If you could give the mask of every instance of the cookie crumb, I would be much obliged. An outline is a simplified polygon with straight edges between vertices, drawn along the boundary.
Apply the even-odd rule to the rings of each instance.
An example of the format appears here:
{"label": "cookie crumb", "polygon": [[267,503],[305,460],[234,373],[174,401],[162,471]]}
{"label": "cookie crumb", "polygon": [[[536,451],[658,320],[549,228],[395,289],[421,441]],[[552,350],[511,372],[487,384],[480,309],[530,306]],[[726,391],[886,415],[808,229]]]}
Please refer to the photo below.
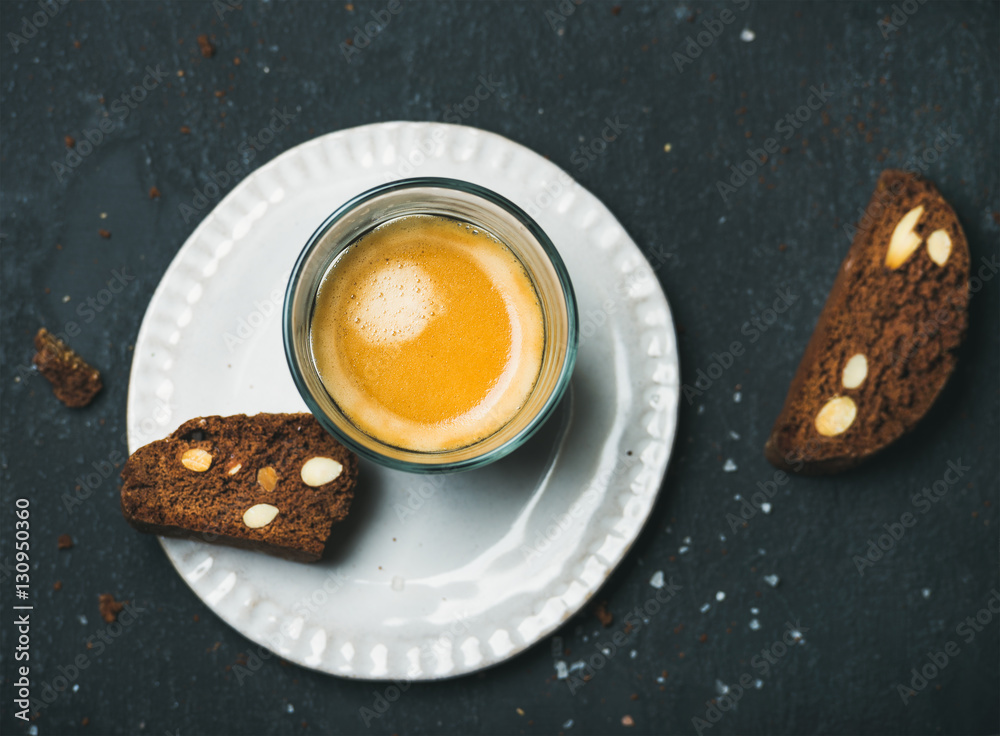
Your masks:
{"label": "cookie crumb", "polygon": [[150,200],[160,198],[161,194],[158,188],[155,185],[150,187],[148,195]]}
{"label": "cookie crumb", "polygon": [[67,134],[64,138],[65,146],[71,149],[75,147],[76,141],[74,137]]}
{"label": "cookie crumb", "polygon": [[118,614],[123,608],[125,603],[116,601],[113,595],[109,594],[99,594],[99,610],[103,620],[107,623],[112,623],[116,621]]}
{"label": "cookie crumb", "polygon": [[98,230],[98,234],[103,238],[106,239],[110,239],[111,237],[111,232],[108,230],[102,228]]}
{"label": "cookie crumb", "polygon": [[72,537],[68,534],[63,534],[58,537],[57,546],[59,550],[69,549],[74,546],[74,541]]}
{"label": "cookie crumb", "polygon": [[88,405],[103,386],[99,372],[88,364],[68,346],[44,328],[40,328],[34,339],[35,354],[32,360],[39,371],[52,385],[55,396],[68,407],[79,408]]}
{"label": "cookie crumb", "polygon": [[613,614],[606,609],[607,601],[603,601],[594,606],[593,611],[595,615],[605,628],[610,627],[614,619]]}
{"label": "cookie crumb", "polygon": [[207,34],[200,34],[196,40],[203,58],[211,58],[216,53],[216,47],[211,43]]}
{"label": "cookie crumb", "polygon": [[60,580],[56,580],[53,584],[53,589],[54,591],[58,591],[62,589],[62,584]]}
{"label": "cookie crumb", "polygon": [[622,725],[626,727],[631,727],[635,725],[634,719],[629,715],[624,715],[621,720]]}

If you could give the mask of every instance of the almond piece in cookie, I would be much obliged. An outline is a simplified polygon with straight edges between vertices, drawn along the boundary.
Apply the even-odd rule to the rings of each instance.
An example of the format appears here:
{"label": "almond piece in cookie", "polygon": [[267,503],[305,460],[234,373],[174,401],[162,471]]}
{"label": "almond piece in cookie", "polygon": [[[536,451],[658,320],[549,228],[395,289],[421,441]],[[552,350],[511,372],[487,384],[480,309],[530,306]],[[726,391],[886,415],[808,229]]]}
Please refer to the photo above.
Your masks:
{"label": "almond piece in cookie", "polygon": [[883,172],[823,309],[765,449],[767,459],[781,469],[808,474],[834,473],[853,467],[912,429],[934,402],[952,372],[966,330],[970,258],[967,241],[955,212],[930,182],[909,172],[891,170]]}

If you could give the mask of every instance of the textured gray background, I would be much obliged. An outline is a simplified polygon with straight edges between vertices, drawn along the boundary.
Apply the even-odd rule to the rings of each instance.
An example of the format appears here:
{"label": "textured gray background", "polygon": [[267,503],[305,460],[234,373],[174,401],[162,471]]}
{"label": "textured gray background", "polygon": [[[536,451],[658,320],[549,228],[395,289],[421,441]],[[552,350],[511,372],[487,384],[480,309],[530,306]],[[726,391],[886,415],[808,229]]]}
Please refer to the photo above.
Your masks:
{"label": "textured gray background", "polygon": [[[338,46],[386,3],[245,2],[221,18],[211,2],[70,2],[15,51],[8,37],[38,5],[0,2],[2,370],[2,725],[5,734],[27,731],[12,715],[12,509],[15,496],[32,501],[32,672],[36,695],[81,653],[89,665],[35,722],[40,734],[96,733],[692,733],[718,688],[748,672],[763,681],[706,733],[997,733],[998,619],[966,644],[954,628],[984,607],[998,583],[998,277],[972,299],[970,332],[957,373],[921,428],[877,460],[841,478],[793,480],[745,527],[733,532],[725,517],[773,473],[760,450],[848,243],[842,228],[864,207],[881,168],[906,165],[946,131],[954,140],[926,169],[964,223],[975,263],[998,256],[998,5],[920,3],[899,29],[879,29],[889,3],[621,3],[588,0],[560,21],[557,2],[453,3],[411,2],[349,63]],[[734,340],[742,340],[748,352],[693,404],[682,401],[678,441],[661,497],[635,548],[600,593],[616,621],[606,630],[588,609],[558,631],[568,662],[592,656],[635,606],[649,600],[651,573],[661,569],[684,589],[575,694],[555,677],[552,640],[479,676],[412,686],[368,730],[359,713],[385,685],[339,680],[270,659],[242,682],[232,668],[257,648],[217,619],[176,576],[156,542],[129,530],[119,515],[116,478],[102,481],[87,501],[68,510],[60,499],[92,465],[122,452],[130,351],[150,296],[168,264],[203,215],[185,220],[179,209],[269,121],[272,106],[286,107],[298,115],[241,173],[318,134],[380,120],[444,120],[475,91],[479,75],[493,76],[497,90],[463,121],[505,135],[552,159],[603,200],[655,263],[678,322],[683,377],[689,381]],[[64,409],[38,376],[16,381],[40,324],[59,330],[71,319],[82,325],[74,346],[104,372],[106,390],[82,412]],[[911,506],[910,497],[960,459],[972,469],[862,578],[851,559]],[[86,650],[86,640],[102,631],[96,596],[107,591],[144,609],[104,651]],[[715,185],[754,148],[775,135],[786,148],[724,202]],[[906,706],[894,687],[950,640],[962,651]],[[112,132],[60,182],[51,162],[66,162],[65,135],[81,140],[107,115],[115,124]],[[735,18],[699,56],[679,70],[672,55],[727,7]],[[740,328],[772,302],[779,287],[800,298],[752,343]],[[170,74],[124,119],[113,102],[159,63]],[[752,657],[781,637],[787,621],[798,622],[805,638],[762,675]],[[787,141],[774,125],[805,102],[812,84],[833,94]],[[76,312],[122,266],[136,279],[101,313]],[[608,116],[627,126],[599,157],[583,166],[579,150],[600,135]],[[194,39],[211,33],[219,53],[202,59]],[[62,532],[77,539],[72,551],[56,551]]]}

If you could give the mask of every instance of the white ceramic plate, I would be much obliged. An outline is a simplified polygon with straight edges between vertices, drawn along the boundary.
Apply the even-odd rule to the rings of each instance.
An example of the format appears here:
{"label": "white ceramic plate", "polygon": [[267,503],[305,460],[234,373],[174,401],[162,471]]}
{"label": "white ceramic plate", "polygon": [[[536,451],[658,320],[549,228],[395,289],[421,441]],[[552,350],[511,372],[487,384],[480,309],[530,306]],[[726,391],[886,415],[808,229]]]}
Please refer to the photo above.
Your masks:
{"label": "white ceramic plate", "polygon": [[580,351],[569,393],[554,416],[524,448],[486,468],[448,476],[412,476],[363,463],[352,515],[335,529],[325,560],[312,566],[197,542],[162,539],[163,548],[181,576],[212,610],[245,636],[296,663],[332,674],[361,678],[435,679],[467,673],[498,663],[540,640],[582,607],[626,554],[651,511],[663,478],[676,429],[679,383],[675,333],[667,301],[647,261],[611,213],[560,169],[531,151],[500,136],[467,127],[395,121],[327,134],[286,152],[242,181],[202,222],[178,253],[152,297],[135,345],[128,401],[129,450],[166,435],[189,417],[217,414],[307,411],[291,380],[283,353],[280,323],[281,301],[291,267],[310,234],[341,203],[378,183],[416,175],[461,178],[495,190],[526,209],[549,235],[566,262],[577,295],[581,320]]}

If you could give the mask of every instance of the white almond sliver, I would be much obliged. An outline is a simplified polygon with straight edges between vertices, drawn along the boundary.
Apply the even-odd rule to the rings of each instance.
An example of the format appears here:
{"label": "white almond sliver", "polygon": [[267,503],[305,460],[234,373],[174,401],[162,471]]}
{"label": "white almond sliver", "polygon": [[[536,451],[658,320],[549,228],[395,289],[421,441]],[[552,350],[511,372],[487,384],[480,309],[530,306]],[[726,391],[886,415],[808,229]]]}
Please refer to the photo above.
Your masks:
{"label": "white almond sliver", "polygon": [[258,504],[247,509],[243,516],[243,521],[246,526],[252,529],[261,528],[270,524],[279,513],[279,509],[273,505],[267,504]]}
{"label": "white almond sliver", "polygon": [[940,229],[935,231],[927,238],[927,248],[930,258],[939,266],[944,266],[950,256],[952,246],[952,242],[950,237],[946,231]]}
{"label": "white almond sliver", "polygon": [[313,457],[304,463],[301,472],[301,477],[304,483],[312,487],[316,487],[321,486],[333,481],[342,473],[343,467],[339,462],[327,457]]}
{"label": "white almond sliver", "polygon": [[863,383],[867,376],[868,368],[866,355],[859,353],[852,356],[845,365],[842,376],[842,383],[845,388],[853,389],[858,387]]}

